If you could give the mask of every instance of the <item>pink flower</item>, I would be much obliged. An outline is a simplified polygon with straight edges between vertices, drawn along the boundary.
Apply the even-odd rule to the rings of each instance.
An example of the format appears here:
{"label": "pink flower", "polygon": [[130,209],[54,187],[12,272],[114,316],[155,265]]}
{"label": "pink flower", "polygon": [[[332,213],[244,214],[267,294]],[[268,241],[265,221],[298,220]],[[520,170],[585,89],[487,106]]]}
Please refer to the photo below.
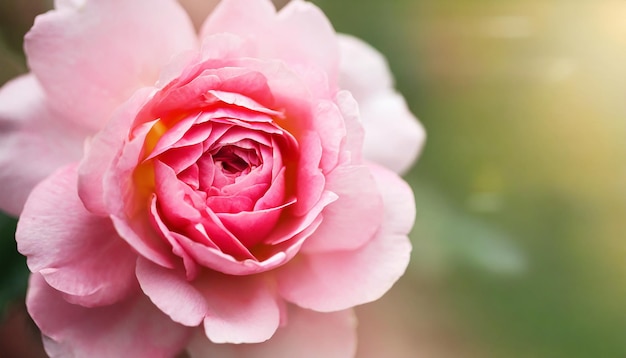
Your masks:
{"label": "pink flower", "polygon": [[[21,216],[16,233],[19,251],[26,255],[32,274],[27,300],[28,310],[44,334],[45,347],[50,356],[105,357],[166,357],[186,349],[194,357],[233,355],[263,357],[288,356],[339,357],[355,355],[353,306],[379,299],[403,273],[409,261],[410,245],[407,236],[414,219],[413,195],[407,184],[396,173],[408,169],[423,141],[423,131],[394,87],[383,57],[356,38],[336,34],[322,12],[312,4],[295,0],[277,13],[269,0],[224,0],[208,18],[197,36],[184,10],[172,0],[56,0],[56,9],[39,17],[25,39],[30,73],[10,82],[0,92],[0,194],[3,210]],[[258,343],[241,345],[215,343]]]}

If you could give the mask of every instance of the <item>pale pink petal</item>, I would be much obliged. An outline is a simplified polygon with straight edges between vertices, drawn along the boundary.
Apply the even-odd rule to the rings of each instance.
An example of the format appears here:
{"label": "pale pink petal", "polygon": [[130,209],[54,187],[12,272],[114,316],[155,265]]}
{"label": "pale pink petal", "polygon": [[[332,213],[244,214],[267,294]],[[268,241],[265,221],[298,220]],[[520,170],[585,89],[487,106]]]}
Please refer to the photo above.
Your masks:
{"label": "pale pink petal", "polygon": [[59,292],[51,288],[39,274],[32,274],[30,281],[29,290],[26,301],[29,313],[44,335],[44,343],[49,356],[54,357],[142,357],[167,358],[175,356],[187,345],[192,330],[174,322],[152,305],[148,299],[139,292],[126,300],[109,306],[94,308],[88,308],[68,303]]}
{"label": "pale pink petal", "polygon": [[[109,218],[92,215],[84,208],[76,192],[76,166],[69,166],[53,174],[34,189],[26,204],[18,225],[16,236],[19,251],[27,257],[27,262],[31,271],[40,273],[50,285],[66,294],[66,300],[86,306],[98,306],[110,304],[124,298],[136,285],[134,270],[136,255],[116,233]],[[116,263],[110,262],[113,256]]]}
{"label": "pale pink petal", "polygon": [[213,343],[255,343],[262,342],[270,338],[279,326],[280,318],[279,300],[274,293],[268,280],[262,276],[231,276],[218,273],[207,273],[194,283],[203,294],[208,304],[209,310],[204,322],[204,328],[206,335]]}
{"label": "pale pink petal", "polygon": [[409,169],[417,157],[424,143],[426,135],[424,129],[411,112],[402,96],[397,93],[389,92],[388,94],[375,97],[360,103],[361,116],[365,133],[363,155],[366,160],[375,162],[392,170],[397,173],[404,173]]}
{"label": "pale pink petal", "polygon": [[350,91],[359,102],[366,100],[370,97],[380,94],[383,94],[393,88],[394,81],[387,62],[383,55],[371,46],[363,41],[350,35],[342,34],[337,34],[340,52],[340,67],[339,82],[341,88]]}
{"label": "pale pink petal", "polygon": [[203,25],[200,34],[201,39],[214,34],[225,33],[229,33],[254,39],[264,37],[272,31],[273,23],[276,13],[273,3],[269,0],[252,1],[246,0],[222,0],[209,16]]}
{"label": "pale pink petal", "polygon": [[220,3],[202,26],[201,39],[213,34],[226,32],[241,36],[257,46],[257,57],[263,58],[280,59],[288,63],[298,72],[308,72],[307,67],[313,66],[325,71],[329,79],[329,83],[334,83],[337,77],[338,69],[338,46],[335,33],[332,26],[319,8],[312,4],[301,1],[293,1],[286,6],[277,14],[273,4],[268,0],[257,1],[237,0],[225,0]]}
{"label": "pale pink petal", "polygon": [[362,161],[362,155],[364,136],[364,129],[361,123],[359,107],[357,102],[349,91],[340,90],[335,97],[335,101],[345,121],[346,133],[345,141],[342,147],[343,151],[342,155],[349,155],[349,158],[339,158],[340,163],[347,162],[354,164],[360,164]]}
{"label": "pale pink petal", "polygon": [[402,96],[393,89],[393,79],[386,61],[382,55],[368,44],[354,37],[340,34],[339,40],[341,54],[340,77],[340,88],[350,91],[358,102],[363,126],[365,130],[364,149],[364,158],[384,166],[398,173],[404,173],[410,168],[422,148],[425,138],[424,129],[411,112]]}
{"label": "pale pink petal", "polygon": [[17,78],[0,88],[0,209],[12,215],[19,216],[27,197],[34,186],[54,171],[64,165],[79,160],[82,154],[84,138],[88,135],[85,130],[67,123],[50,112],[40,85],[33,75],[28,74]]}
{"label": "pale pink petal", "polygon": [[278,274],[278,287],[280,295],[287,300],[302,307],[320,311],[332,311],[344,309],[376,300],[389,290],[406,269],[410,256],[411,246],[407,235],[413,223],[415,212],[413,193],[408,185],[394,173],[381,167],[372,166],[371,169],[382,195],[385,207],[385,215],[383,224],[370,242],[356,250],[304,255],[281,268]]}
{"label": "pale pink petal", "polygon": [[102,127],[114,109],[140,87],[154,85],[159,77],[160,69],[171,60],[173,56],[183,51],[198,47],[195,32],[189,18],[175,0],[119,0],[101,1],[93,0],[82,3],[77,6],[67,6],[67,1],[58,9],[39,16],[25,39],[25,48],[28,58],[29,66],[41,82],[56,111],[67,116],[77,123],[82,123],[96,130]]}
{"label": "pale pink petal", "polygon": [[105,215],[109,213],[105,201],[103,177],[116,157],[120,155],[120,150],[129,136],[130,127],[137,114],[150,96],[152,91],[149,87],[138,91],[125,103],[117,109],[105,127],[87,142],[85,153],[78,169],[78,189],[79,195],[87,209],[96,214]]}
{"label": "pale pink petal", "polygon": [[310,358],[349,358],[354,357],[356,350],[356,318],[352,310],[347,310],[330,313],[319,313],[289,305],[286,325],[279,328],[275,334],[269,341],[258,344],[235,345],[225,344],[215,344],[209,341],[201,334],[196,334],[187,349],[192,358],[218,357],[223,358],[266,358],[287,357]]}
{"label": "pale pink petal", "polygon": [[337,165],[340,159],[339,155],[342,143],[347,135],[345,121],[337,105],[331,101],[319,101],[314,109],[313,122],[314,129],[318,134],[321,141],[322,151],[323,152],[319,167],[323,173],[327,173],[333,170]]}
{"label": "pale pink petal", "polygon": [[185,273],[181,270],[173,270],[164,268],[144,259],[140,258],[137,263],[137,278],[144,292],[159,309],[165,313],[175,321],[187,326],[196,326],[200,324],[207,314],[208,308],[207,303],[199,291],[190,283],[185,278]]}
{"label": "pale pink petal", "polygon": [[[297,68],[299,64],[305,64],[310,61],[315,61],[319,68],[323,69],[328,77],[328,83],[333,84],[338,80],[340,51],[335,31],[324,13],[314,4],[300,0],[292,0],[279,13],[280,22],[279,31],[283,37],[283,41],[279,47],[281,57],[291,63]],[[294,45],[298,46],[296,51]]]}
{"label": "pale pink petal", "polygon": [[337,168],[326,176],[327,184],[325,189],[338,195],[338,200],[327,206],[323,212],[323,220],[320,226],[310,238],[304,243],[303,252],[307,253],[357,249],[369,241],[380,226],[383,219],[384,207],[377,186],[367,166],[343,166]]}

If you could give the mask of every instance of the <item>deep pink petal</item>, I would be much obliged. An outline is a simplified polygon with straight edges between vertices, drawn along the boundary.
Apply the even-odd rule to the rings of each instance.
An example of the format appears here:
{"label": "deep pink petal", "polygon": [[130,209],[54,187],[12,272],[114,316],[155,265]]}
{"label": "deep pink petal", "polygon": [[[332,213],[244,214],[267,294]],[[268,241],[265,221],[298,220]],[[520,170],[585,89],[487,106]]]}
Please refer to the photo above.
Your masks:
{"label": "deep pink petal", "polygon": [[88,131],[77,126],[69,124],[51,112],[48,107],[43,90],[34,76],[29,74],[17,78],[7,83],[0,91],[0,209],[12,215],[19,216],[27,197],[36,184],[63,165],[79,160],[82,154],[84,138],[88,135]]}
{"label": "deep pink petal", "polygon": [[175,55],[183,51],[197,47],[197,41],[193,27],[185,12],[175,1],[165,0],[113,0],[109,1],[86,1],[81,6],[71,7],[65,6],[40,16],[24,41],[30,67],[41,82],[55,109],[69,117],[77,123],[82,123],[94,129],[100,129],[114,109],[140,87],[154,85],[159,77],[160,70]]}
{"label": "deep pink petal", "polygon": [[307,132],[300,141],[300,160],[298,164],[297,180],[296,185],[296,193],[298,200],[295,207],[295,214],[299,216],[304,215],[319,201],[325,186],[325,176],[320,170],[320,161],[322,157],[323,150],[319,134],[312,132]]}
{"label": "deep pink petal", "polygon": [[415,210],[413,194],[409,186],[393,172],[378,166],[371,166],[371,170],[382,194],[385,207],[384,222],[372,240],[358,250],[302,255],[299,260],[294,260],[280,269],[278,276],[278,289],[283,298],[302,307],[320,311],[332,311],[344,309],[378,299],[390,288],[405,271],[410,257],[411,245],[407,236],[415,216]]}
{"label": "deep pink petal", "polygon": [[[78,197],[76,184],[77,176],[75,166],[68,166],[57,172],[44,181],[34,189],[26,204],[18,225],[16,236],[19,251],[26,256],[31,271],[40,273],[50,285],[66,294],[66,300],[86,306],[98,306],[110,304],[124,298],[135,285],[134,270],[136,255],[131,249],[116,233],[110,220],[106,217],[95,216],[86,210]],[[113,256],[116,263],[110,262]]]}
{"label": "deep pink petal", "polygon": [[240,358],[264,358],[287,357],[310,358],[350,358],[355,356],[357,339],[356,334],[356,318],[352,310],[347,310],[330,313],[320,313],[303,309],[293,306],[289,306],[288,311],[287,324],[279,328],[274,336],[268,341],[260,344],[238,345],[221,345],[212,343],[200,334],[196,334],[188,347],[188,352],[192,358],[217,357]]}
{"label": "deep pink petal", "polygon": [[279,326],[280,318],[280,312],[278,299],[271,288],[271,283],[262,276],[232,276],[215,273],[208,273],[193,283],[203,292],[209,308],[207,316],[204,321],[204,327],[206,335],[213,343],[255,343],[262,342],[270,338]]}
{"label": "deep pink petal", "polygon": [[201,293],[190,283],[185,278],[185,273],[180,270],[173,270],[164,268],[140,257],[137,263],[137,278],[144,292],[159,309],[165,313],[176,322],[180,323],[187,326],[196,326],[200,324],[207,314],[208,308],[207,303]]}
{"label": "deep pink petal", "polygon": [[42,331],[47,352],[52,357],[159,357],[166,358],[176,356],[187,344],[192,330],[174,322],[152,305],[148,299],[139,292],[126,300],[109,306],[94,308],[88,308],[68,303],[59,292],[50,287],[39,274],[32,274],[26,301],[30,315]]}
{"label": "deep pink petal", "polygon": [[338,195],[338,200],[327,206],[323,212],[324,219],[321,225],[307,241],[303,247],[303,251],[308,253],[358,249],[371,240],[383,220],[384,206],[376,184],[367,166],[345,166],[337,168],[326,177],[327,182],[326,189]]}

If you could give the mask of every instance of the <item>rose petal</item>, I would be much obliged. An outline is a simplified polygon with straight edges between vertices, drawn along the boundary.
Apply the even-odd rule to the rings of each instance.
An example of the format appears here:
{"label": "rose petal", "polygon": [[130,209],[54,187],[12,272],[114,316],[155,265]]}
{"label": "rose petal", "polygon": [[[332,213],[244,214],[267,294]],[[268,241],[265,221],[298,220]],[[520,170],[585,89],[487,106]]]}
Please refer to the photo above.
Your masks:
{"label": "rose petal", "polygon": [[36,184],[63,165],[79,160],[82,153],[84,139],[88,133],[83,129],[67,123],[50,112],[40,85],[34,76],[29,74],[17,78],[7,83],[0,91],[0,198],[0,209],[12,215],[19,216],[27,197]]}
{"label": "rose petal", "polygon": [[210,342],[201,334],[196,334],[188,347],[188,352],[192,358],[216,357],[229,358],[243,358],[247,357],[264,358],[287,357],[310,358],[342,358],[353,357],[356,352],[356,319],[352,310],[348,310],[330,313],[320,313],[303,309],[290,305],[288,309],[287,324],[279,329],[269,341],[260,344],[240,345],[221,345]]}
{"label": "rose petal", "polygon": [[319,135],[323,152],[320,167],[324,173],[328,173],[337,166],[342,142],[346,136],[346,129],[344,119],[338,107],[331,101],[321,101],[315,106],[314,113],[314,118],[313,123],[314,129]]}
{"label": "rose petal", "polygon": [[48,354],[53,357],[173,357],[184,348],[190,337],[191,330],[175,323],[151,304],[147,298],[139,293],[128,299],[110,306],[94,308],[86,308],[66,302],[60,293],[51,288],[39,274],[32,274],[30,281],[29,290],[26,301],[29,313],[46,337],[44,341]]}
{"label": "rose petal", "polygon": [[165,313],[176,322],[180,323],[187,326],[195,326],[199,325],[207,314],[208,308],[207,303],[202,294],[191,284],[185,280],[185,273],[181,271],[166,269],[140,257],[137,262],[137,267],[136,274],[143,291],[159,309]]}
{"label": "rose petal", "polygon": [[95,214],[105,215],[109,213],[105,200],[104,185],[103,179],[110,166],[119,154],[120,149],[128,138],[131,124],[139,111],[151,94],[152,89],[144,89],[136,92],[131,99],[117,109],[103,130],[99,132],[89,141],[83,158],[78,169],[78,189],[79,195],[86,208]]}
{"label": "rose petal", "polygon": [[365,132],[363,154],[364,158],[386,167],[398,173],[404,173],[409,169],[417,157],[425,141],[425,130],[410,111],[404,99],[400,94],[390,92],[385,95],[377,96],[360,104],[361,115]]}
{"label": "rose petal", "polygon": [[320,136],[314,132],[307,132],[300,141],[300,160],[298,164],[298,168],[296,188],[296,193],[298,200],[294,209],[297,216],[305,215],[319,201],[324,189],[326,179],[319,166],[323,151]]}
{"label": "rose petal", "polygon": [[270,288],[270,283],[259,276],[232,276],[215,273],[208,273],[194,283],[203,294],[208,304],[209,310],[204,322],[205,333],[210,340],[216,343],[255,343],[262,342],[270,338],[278,327],[280,319],[280,312],[278,300]]}
{"label": "rose petal", "polygon": [[[27,257],[27,262],[32,272],[40,272],[47,282],[56,289],[65,293],[68,301],[86,306],[98,306],[110,304],[124,298],[135,285],[134,270],[136,255],[116,233],[110,220],[105,217],[94,216],[84,208],[76,192],[76,166],[68,166],[57,172],[37,186],[33,191],[26,204],[18,225],[16,236],[19,251]],[[115,264],[111,264],[111,257],[115,257]]]}
{"label": "rose petal", "polygon": [[339,158],[339,164],[347,162],[353,164],[361,164],[362,160],[362,155],[364,136],[364,129],[361,123],[359,105],[350,92],[345,90],[339,91],[335,97],[335,102],[339,109],[345,122],[345,128],[346,135],[343,143],[342,144],[342,155],[350,157],[343,158]]}
{"label": "rose petal", "polygon": [[339,79],[340,87],[351,92],[358,102],[364,101],[373,96],[383,94],[393,88],[394,81],[387,62],[384,56],[371,46],[360,39],[350,35],[342,34],[337,34],[340,52],[340,72]]}
{"label": "rose petal", "polygon": [[389,168],[398,173],[405,173],[416,158],[423,145],[425,138],[425,132],[421,125],[410,111],[403,97],[393,89],[393,80],[387,62],[381,54],[369,45],[354,37],[346,35],[338,36],[341,54],[340,77],[340,86],[353,94],[359,104],[362,122],[365,129],[364,150],[364,158]]}
{"label": "rose petal", "polygon": [[390,288],[405,271],[409,261],[411,248],[407,235],[413,223],[415,212],[413,194],[409,186],[394,173],[381,167],[372,166],[371,169],[383,198],[385,209],[385,218],[383,224],[370,242],[356,250],[304,255],[281,268],[278,274],[278,291],[283,298],[302,307],[324,312],[344,309],[378,299]]}
{"label": "rose petal", "polygon": [[327,183],[326,189],[338,195],[338,200],[327,206],[323,211],[324,219],[321,225],[307,241],[303,247],[303,252],[310,253],[357,249],[369,241],[380,226],[384,212],[384,206],[375,182],[368,168],[364,166],[345,166],[337,168],[326,176]]}
{"label": "rose petal", "polygon": [[[278,31],[283,41],[277,46],[280,57],[295,65],[297,71],[302,73],[303,69],[298,70],[299,65],[312,62],[325,72],[329,85],[330,83],[329,93],[334,92],[334,85],[338,79],[339,67],[339,47],[333,27],[322,11],[314,4],[300,0],[295,0],[288,3],[279,13],[280,22]],[[312,88],[317,88],[318,83],[312,83]],[[304,78],[311,79],[306,74]],[[305,73],[309,71],[304,69]]]}
{"label": "rose petal", "polygon": [[193,26],[183,9],[173,0],[137,0],[131,1],[115,0],[111,1],[87,1],[75,8],[65,6],[38,17],[32,29],[26,36],[25,45],[29,66],[41,82],[55,109],[74,121],[96,129],[101,128],[114,109],[140,87],[154,84],[158,78],[160,70],[177,53],[197,47],[197,42]]}
{"label": "rose petal", "polygon": [[277,14],[273,4],[267,0],[253,2],[242,0],[225,0],[220,3],[202,26],[201,38],[224,32],[241,36],[257,46],[258,57],[263,58],[281,59],[290,64],[298,71],[298,67],[315,66],[324,70],[328,77],[330,83],[334,83],[338,72],[338,46],[334,31],[331,25],[320,9],[313,4],[300,1],[292,1]]}

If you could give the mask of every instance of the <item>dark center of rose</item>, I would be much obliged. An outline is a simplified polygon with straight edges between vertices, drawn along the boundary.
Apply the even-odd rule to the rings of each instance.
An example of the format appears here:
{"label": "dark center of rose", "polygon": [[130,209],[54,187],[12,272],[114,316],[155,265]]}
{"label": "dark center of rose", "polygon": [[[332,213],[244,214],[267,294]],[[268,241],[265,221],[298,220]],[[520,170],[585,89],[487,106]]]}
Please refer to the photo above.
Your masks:
{"label": "dark center of rose", "polygon": [[237,176],[244,174],[247,174],[259,164],[257,155],[253,149],[247,149],[231,145],[227,145],[222,147],[216,152],[213,155],[213,159],[216,165],[219,165],[223,170],[224,174],[228,175]]}

